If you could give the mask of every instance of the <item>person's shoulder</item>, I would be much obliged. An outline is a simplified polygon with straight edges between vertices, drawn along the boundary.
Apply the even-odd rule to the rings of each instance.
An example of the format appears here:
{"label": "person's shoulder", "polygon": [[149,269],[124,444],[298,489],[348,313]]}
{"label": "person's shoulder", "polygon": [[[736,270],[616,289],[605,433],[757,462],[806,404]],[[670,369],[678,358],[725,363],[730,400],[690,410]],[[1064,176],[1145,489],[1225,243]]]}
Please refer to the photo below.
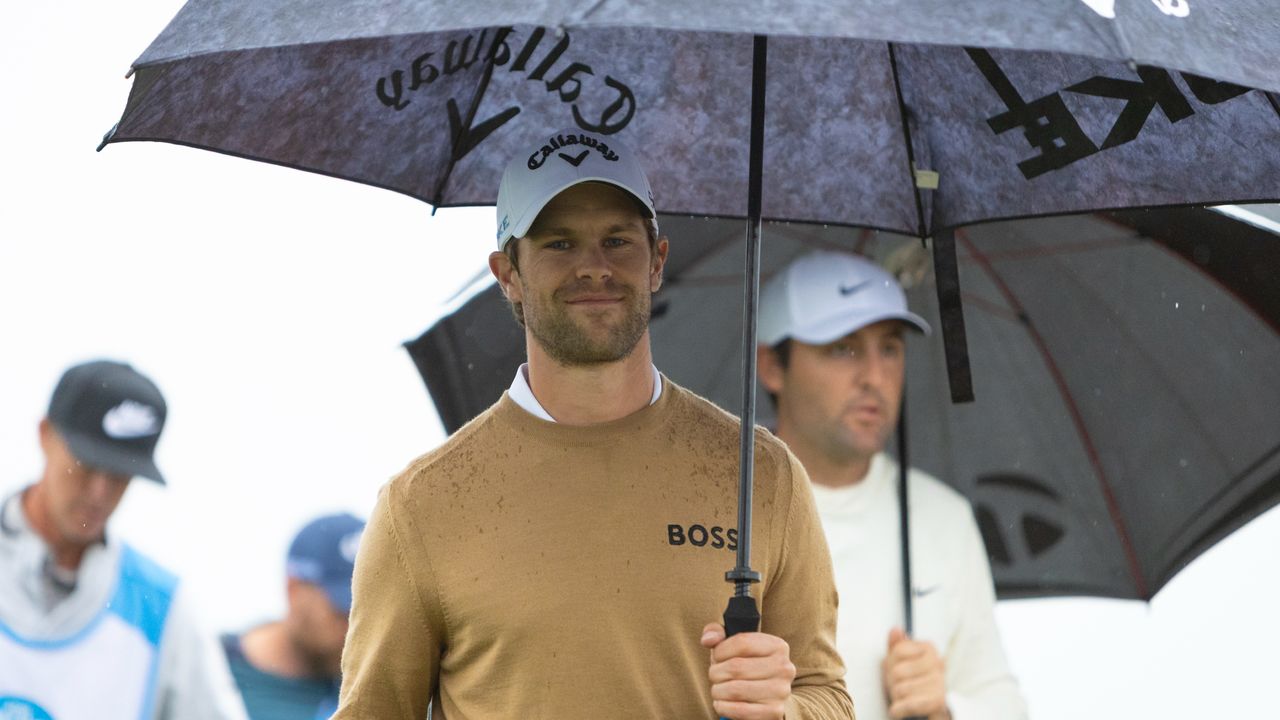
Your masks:
{"label": "person's shoulder", "polygon": [[484,458],[490,445],[502,441],[501,425],[502,403],[501,399],[453,433],[442,444],[417,457],[387,483],[387,487],[394,492],[410,492],[431,484],[457,469],[460,462],[473,462],[478,458]]}
{"label": "person's shoulder", "polygon": [[224,632],[218,636],[219,643],[229,664],[233,666],[237,663],[247,663],[241,642],[242,634],[233,632]]}
{"label": "person's shoulder", "polygon": [[139,630],[153,644],[159,644],[161,639],[185,634],[198,624],[187,590],[177,574],[128,543],[120,543],[119,579],[109,604],[110,611]]}
{"label": "person's shoulder", "polygon": [[[127,580],[137,582],[150,587],[165,588],[172,594],[179,583],[179,577],[177,573],[127,542],[120,542],[118,548],[121,577]],[[114,543],[109,543],[108,548],[113,549]]]}
{"label": "person's shoulder", "polygon": [[973,510],[968,498],[951,486],[926,471],[913,467],[908,472],[913,511],[938,519],[971,519]]}
{"label": "person's shoulder", "polygon": [[713,425],[736,430],[739,418],[706,398],[664,376],[664,393],[670,393],[672,411],[681,416],[691,416],[700,421],[709,422]]}
{"label": "person's shoulder", "polygon": [[[740,420],[739,416],[667,378],[664,391],[672,392],[676,412],[723,432],[733,435],[736,440],[740,435]],[[785,445],[763,426],[756,425],[754,434],[757,446],[768,446],[772,452],[776,449],[785,452]]]}
{"label": "person's shoulder", "polygon": [[[738,416],[689,390],[667,379],[666,391],[672,391],[675,409],[681,421],[696,423],[702,432],[717,436],[722,442],[730,445],[736,454],[741,438],[741,423]],[[791,465],[791,455],[785,444],[764,426],[756,425],[754,429],[754,439],[757,466],[779,472]]]}

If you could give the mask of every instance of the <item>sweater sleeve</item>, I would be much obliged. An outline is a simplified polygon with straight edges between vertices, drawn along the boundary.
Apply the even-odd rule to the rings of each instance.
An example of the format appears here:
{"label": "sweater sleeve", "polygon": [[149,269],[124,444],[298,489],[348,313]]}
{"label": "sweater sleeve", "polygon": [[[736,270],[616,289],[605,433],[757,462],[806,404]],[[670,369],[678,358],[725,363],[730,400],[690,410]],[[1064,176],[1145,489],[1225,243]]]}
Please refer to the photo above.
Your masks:
{"label": "sweater sleeve", "polygon": [[343,677],[338,709],[333,720],[421,720],[427,717],[429,703],[436,687],[444,640],[444,624],[428,562],[412,522],[417,515],[397,479],[383,488],[360,543],[353,579],[353,601],[342,663]]}
{"label": "sweater sleeve", "polygon": [[989,565],[980,534],[971,513],[964,513],[962,555],[959,559],[964,568],[959,626],[950,647],[946,649],[947,685],[947,703],[955,720],[1026,720],[1027,711],[1017,683],[1009,669],[994,618],[995,593]]}
{"label": "sweater sleeve", "polygon": [[764,578],[767,587],[761,607],[762,631],[779,637],[788,643],[796,674],[785,715],[786,720],[853,719],[853,707],[843,679],[845,670],[835,646],[835,633],[838,602],[829,552],[814,503],[807,475],[798,461],[787,451],[778,485],[780,507],[786,508],[784,521],[776,524],[781,536],[773,545],[781,548],[771,578]]}

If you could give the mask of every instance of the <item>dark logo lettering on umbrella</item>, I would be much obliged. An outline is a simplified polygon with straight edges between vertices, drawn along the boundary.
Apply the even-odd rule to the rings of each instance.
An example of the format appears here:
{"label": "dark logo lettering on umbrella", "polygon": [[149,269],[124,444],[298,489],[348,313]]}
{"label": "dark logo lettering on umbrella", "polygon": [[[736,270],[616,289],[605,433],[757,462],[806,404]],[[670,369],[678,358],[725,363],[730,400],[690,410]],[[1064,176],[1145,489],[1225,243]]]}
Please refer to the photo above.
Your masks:
{"label": "dark logo lettering on umbrella", "polygon": [[975,515],[991,564],[1007,567],[1015,564],[1017,557],[1037,558],[1050,550],[1062,540],[1066,532],[1055,515],[1060,515],[1062,503],[1059,495],[1047,485],[1024,475],[1007,473],[983,475],[977,479],[976,489]]}
{"label": "dark logo lettering on umbrella", "polygon": [[[1142,66],[1136,69],[1137,80],[1096,76],[1031,101],[1025,101],[1016,87],[987,50],[969,48],[968,55],[1008,110],[986,119],[994,133],[999,135],[1015,128],[1022,128],[1027,143],[1041,154],[1017,163],[1025,178],[1030,179],[1067,166],[1098,152],[1131,142],[1138,137],[1152,112],[1158,107],[1169,123],[1176,123],[1194,115],[1195,111],[1169,72],[1162,69]],[[1125,100],[1125,104],[1100,147],[1084,132],[1062,96],[1062,92],[1094,97]],[[1192,95],[1203,104],[1216,105],[1249,92],[1250,88],[1208,79],[1187,73],[1180,73]]]}
{"label": "dark logo lettering on umbrella", "polygon": [[[604,135],[616,134],[629,124],[636,111],[635,96],[628,85],[606,74],[602,81],[607,104],[589,104],[582,98],[584,87],[596,74],[592,66],[578,62],[557,65],[572,45],[568,31],[558,34],[553,44],[544,42],[548,33],[547,27],[534,28],[520,43],[520,35],[511,26],[494,30],[491,42],[489,29],[447,42],[442,56],[437,48],[419,54],[407,63],[407,67],[393,70],[376,81],[374,91],[380,103],[398,112],[412,104],[412,94],[442,78],[468,70],[481,60],[486,74],[466,113],[453,97],[446,104],[454,151],[454,162],[463,157],[499,128],[520,113],[521,107],[513,105],[481,121],[474,118],[475,108],[495,68],[506,67],[508,71],[526,73],[526,80],[543,82],[548,93],[555,93],[562,103],[569,105],[574,121],[582,129]],[[590,92],[591,97],[599,97],[602,92]]]}

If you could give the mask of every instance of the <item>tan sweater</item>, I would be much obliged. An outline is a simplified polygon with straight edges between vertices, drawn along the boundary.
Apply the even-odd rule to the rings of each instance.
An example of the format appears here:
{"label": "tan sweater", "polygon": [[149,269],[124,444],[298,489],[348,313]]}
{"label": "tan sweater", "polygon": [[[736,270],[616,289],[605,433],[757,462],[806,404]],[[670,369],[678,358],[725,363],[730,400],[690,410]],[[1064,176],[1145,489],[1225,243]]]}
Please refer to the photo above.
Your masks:
{"label": "tan sweater", "polygon": [[[722,578],[734,564],[738,446],[737,419],[667,380],[660,401],[618,421],[586,427],[564,426],[534,418],[506,396],[383,488],[358,555],[338,720],[422,720],[434,695],[433,717],[463,720],[604,718],[713,718],[706,649],[698,643],[703,625],[720,619],[733,587]],[[837,602],[829,556],[803,468],[776,438],[758,429],[751,566],[765,578],[753,591],[761,602],[762,630],[786,639],[797,671],[788,719],[853,717],[834,638]]]}

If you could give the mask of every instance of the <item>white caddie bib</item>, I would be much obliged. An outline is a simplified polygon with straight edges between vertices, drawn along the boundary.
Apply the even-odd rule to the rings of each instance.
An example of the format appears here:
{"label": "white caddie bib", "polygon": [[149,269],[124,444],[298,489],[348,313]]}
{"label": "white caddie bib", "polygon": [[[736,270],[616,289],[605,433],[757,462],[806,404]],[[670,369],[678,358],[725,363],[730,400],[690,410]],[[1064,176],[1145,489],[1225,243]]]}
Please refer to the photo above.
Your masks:
{"label": "white caddie bib", "polygon": [[76,633],[62,639],[38,640],[24,638],[0,621],[0,720],[99,720],[103,718],[149,720],[153,712],[159,646],[178,578],[126,545],[122,550],[116,590],[105,608]]}

